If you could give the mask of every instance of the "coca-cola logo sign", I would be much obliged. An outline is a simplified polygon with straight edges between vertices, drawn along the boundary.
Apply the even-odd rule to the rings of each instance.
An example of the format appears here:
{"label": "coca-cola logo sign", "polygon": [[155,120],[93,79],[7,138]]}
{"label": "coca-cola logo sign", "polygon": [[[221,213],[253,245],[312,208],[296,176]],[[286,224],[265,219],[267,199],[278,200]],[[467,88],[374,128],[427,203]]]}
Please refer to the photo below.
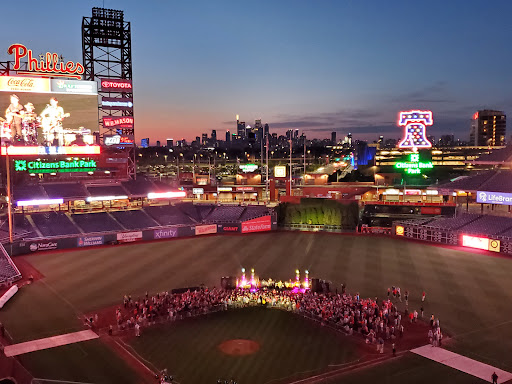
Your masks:
{"label": "coca-cola logo sign", "polygon": [[0,76],[0,91],[15,92],[25,92],[46,93],[50,92],[50,80],[43,78],[34,78],[11,76]]}
{"label": "coca-cola logo sign", "polygon": [[33,88],[35,84],[33,79],[27,78],[15,78],[13,77],[8,79],[7,84],[9,86],[14,87],[18,87]]}

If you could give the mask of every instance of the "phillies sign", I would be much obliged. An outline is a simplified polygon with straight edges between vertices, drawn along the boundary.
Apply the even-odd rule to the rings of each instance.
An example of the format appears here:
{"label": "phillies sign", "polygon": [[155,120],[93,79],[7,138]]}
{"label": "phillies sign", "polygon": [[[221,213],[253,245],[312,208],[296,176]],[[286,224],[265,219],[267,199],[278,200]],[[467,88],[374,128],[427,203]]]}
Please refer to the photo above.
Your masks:
{"label": "phillies sign", "polygon": [[[81,79],[82,75],[85,71],[84,66],[80,63],[69,61],[65,63],[61,61],[58,54],[47,52],[43,55],[38,55],[38,58],[35,58],[32,50],[28,49],[22,44],[12,44],[7,51],[9,55],[14,55],[14,63],[13,70],[22,75],[32,75],[58,77],[67,77]],[[22,61],[25,57],[27,61],[27,71],[21,71]]]}
{"label": "phillies sign", "polygon": [[124,116],[118,117],[110,116],[106,116],[104,117],[103,118],[103,124],[104,128],[118,128],[116,127],[124,128],[128,128],[132,129],[134,126],[134,120],[133,116]]}

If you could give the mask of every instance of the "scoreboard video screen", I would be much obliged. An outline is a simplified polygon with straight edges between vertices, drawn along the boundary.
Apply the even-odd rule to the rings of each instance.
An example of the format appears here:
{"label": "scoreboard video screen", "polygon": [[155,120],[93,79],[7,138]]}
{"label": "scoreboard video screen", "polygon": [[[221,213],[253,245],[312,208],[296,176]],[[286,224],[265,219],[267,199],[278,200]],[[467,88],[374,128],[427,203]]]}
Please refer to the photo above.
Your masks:
{"label": "scoreboard video screen", "polygon": [[94,143],[94,133],[99,130],[98,121],[98,100],[97,83],[93,81],[41,78],[36,77],[0,76],[0,121],[2,125],[1,136],[3,145],[30,146],[56,146],[89,145]]}

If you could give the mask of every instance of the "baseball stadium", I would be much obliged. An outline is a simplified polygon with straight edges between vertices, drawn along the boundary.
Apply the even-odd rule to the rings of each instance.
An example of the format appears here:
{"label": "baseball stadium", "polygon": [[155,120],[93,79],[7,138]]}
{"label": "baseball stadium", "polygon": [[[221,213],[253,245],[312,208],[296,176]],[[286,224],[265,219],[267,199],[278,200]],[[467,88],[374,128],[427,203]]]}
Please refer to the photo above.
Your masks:
{"label": "baseball stadium", "polygon": [[[172,177],[142,174],[136,170],[145,155],[135,144],[131,57],[131,28],[122,11],[94,7],[91,15],[82,19],[83,62],[63,62],[55,52],[36,60],[30,48],[15,41],[7,50],[13,60],[0,63],[0,103],[8,109],[1,124],[0,303],[0,383],[35,384],[172,383],[176,384],[457,383],[512,382],[512,259],[512,181],[510,147],[491,145],[435,149],[424,134],[433,123],[433,111],[414,110],[398,112],[405,137],[392,151],[380,149],[371,165],[353,148],[336,149],[318,164],[306,164],[306,144],[304,139],[302,164],[293,157],[291,132],[289,158],[269,159],[269,138],[260,136],[261,159],[231,161],[215,152],[166,151],[164,170],[176,166]],[[356,170],[372,181],[339,182]],[[303,166],[303,176],[292,173]],[[455,155],[465,159],[449,163]],[[222,174],[234,169],[232,178]]]}

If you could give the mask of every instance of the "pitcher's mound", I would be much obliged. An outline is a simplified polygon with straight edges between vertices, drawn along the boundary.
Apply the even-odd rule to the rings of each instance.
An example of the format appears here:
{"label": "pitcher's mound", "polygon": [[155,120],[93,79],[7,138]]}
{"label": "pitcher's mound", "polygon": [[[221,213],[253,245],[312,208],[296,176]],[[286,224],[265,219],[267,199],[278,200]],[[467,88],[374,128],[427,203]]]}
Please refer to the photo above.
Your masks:
{"label": "pitcher's mound", "polygon": [[234,339],[232,340],[228,340],[220,344],[218,347],[220,351],[228,355],[237,356],[242,356],[252,354],[258,351],[260,347],[259,343],[251,340],[241,339]]}

